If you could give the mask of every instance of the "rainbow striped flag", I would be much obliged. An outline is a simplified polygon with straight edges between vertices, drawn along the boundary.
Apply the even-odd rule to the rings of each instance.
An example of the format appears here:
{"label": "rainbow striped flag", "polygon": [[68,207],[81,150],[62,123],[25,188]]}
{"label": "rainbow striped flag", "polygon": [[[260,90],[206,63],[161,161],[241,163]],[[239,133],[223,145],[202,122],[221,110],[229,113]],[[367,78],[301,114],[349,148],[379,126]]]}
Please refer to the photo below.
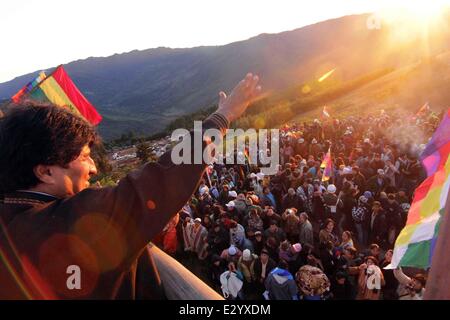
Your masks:
{"label": "rainbow striped flag", "polygon": [[[395,268],[399,266],[406,266],[427,269],[430,267],[433,253],[435,247],[441,221],[445,211],[446,202],[449,195],[450,185],[450,150],[449,146],[450,142],[449,127],[449,122],[450,108],[449,110],[424,151],[421,157],[429,175],[415,191],[414,198],[409,211],[406,225],[399,235],[396,241],[392,261],[388,268]],[[448,134],[441,136],[444,133]]]}
{"label": "rainbow striped flag", "polygon": [[442,121],[430,140],[426,146],[420,157],[423,165],[427,172],[427,175],[430,176],[435,172],[441,167],[443,166],[447,159],[448,155],[450,151],[450,108],[445,115]]}
{"label": "rainbow striped flag", "polygon": [[55,69],[53,73],[41,81],[27,94],[21,94],[19,100],[26,97],[31,99],[44,102],[49,102],[61,107],[65,107],[69,109],[74,113],[82,117],[93,125],[97,125],[101,120],[102,118],[91,103],[88,101],[75,85],[64,69],[62,65]]}
{"label": "rainbow striped flag", "polygon": [[322,176],[322,182],[328,181],[331,177],[332,173],[332,166],[331,151],[331,147],[330,147],[321,164],[321,166],[319,167],[324,169]]}
{"label": "rainbow striped flag", "polygon": [[46,76],[45,72],[41,71],[38,76],[32,81],[31,81],[22,88],[11,98],[15,103],[19,103],[19,102],[23,96],[31,91],[46,78]]}

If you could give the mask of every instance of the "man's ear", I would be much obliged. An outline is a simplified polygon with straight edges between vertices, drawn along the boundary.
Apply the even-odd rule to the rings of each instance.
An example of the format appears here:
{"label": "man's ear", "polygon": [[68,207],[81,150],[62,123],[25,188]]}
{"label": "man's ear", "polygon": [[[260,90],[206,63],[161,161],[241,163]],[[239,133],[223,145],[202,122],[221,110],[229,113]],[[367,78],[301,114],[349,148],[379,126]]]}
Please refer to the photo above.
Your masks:
{"label": "man's ear", "polygon": [[53,174],[52,176],[53,170],[52,166],[44,165],[37,165],[33,170],[35,175],[42,183],[47,184],[54,184],[55,180]]}

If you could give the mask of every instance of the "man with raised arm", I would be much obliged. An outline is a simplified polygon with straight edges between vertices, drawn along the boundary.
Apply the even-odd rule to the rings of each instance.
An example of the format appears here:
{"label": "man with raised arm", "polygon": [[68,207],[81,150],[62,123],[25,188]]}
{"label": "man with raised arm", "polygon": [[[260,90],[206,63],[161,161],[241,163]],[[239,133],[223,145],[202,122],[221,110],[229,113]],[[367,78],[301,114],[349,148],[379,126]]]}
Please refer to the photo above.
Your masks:
{"label": "man with raised arm", "polygon": [[[172,163],[170,151],[163,155],[157,163],[148,163],[140,169],[130,173],[114,187],[98,188],[89,188],[89,179],[98,172],[90,155],[91,149],[98,139],[94,130],[86,121],[62,108],[32,104],[16,107],[0,120],[0,299],[64,299],[71,298],[94,299],[116,299],[161,298],[162,294],[151,258],[146,249],[147,244],[163,229],[166,224],[187,202],[198,185],[206,164],[189,164],[176,165]],[[225,132],[231,122],[239,117],[260,92],[257,75],[248,74],[233,90],[229,96],[221,91],[218,110],[203,122],[203,130],[215,128]]]}

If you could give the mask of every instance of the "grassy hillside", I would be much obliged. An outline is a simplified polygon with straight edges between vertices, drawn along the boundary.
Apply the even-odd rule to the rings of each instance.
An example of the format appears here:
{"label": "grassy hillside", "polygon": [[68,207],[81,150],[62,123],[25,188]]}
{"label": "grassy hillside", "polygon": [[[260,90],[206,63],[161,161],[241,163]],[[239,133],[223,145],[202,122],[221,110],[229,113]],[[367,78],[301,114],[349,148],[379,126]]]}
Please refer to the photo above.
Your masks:
{"label": "grassy hillside", "polygon": [[419,109],[424,103],[429,102],[433,110],[438,111],[444,110],[450,106],[450,51],[426,60],[421,60],[404,67],[396,69],[383,69],[346,82],[337,84],[330,79],[328,83],[320,83],[313,81],[296,86],[283,91],[273,92],[254,104],[249,110],[246,115],[236,122],[235,127],[260,127],[269,128],[278,126],[291,121],[308,120],[321,117],[323,105],[327,105],[329,112],[334,116],[344,116],[377,112],[381,110],[404,109],[413,111]]}

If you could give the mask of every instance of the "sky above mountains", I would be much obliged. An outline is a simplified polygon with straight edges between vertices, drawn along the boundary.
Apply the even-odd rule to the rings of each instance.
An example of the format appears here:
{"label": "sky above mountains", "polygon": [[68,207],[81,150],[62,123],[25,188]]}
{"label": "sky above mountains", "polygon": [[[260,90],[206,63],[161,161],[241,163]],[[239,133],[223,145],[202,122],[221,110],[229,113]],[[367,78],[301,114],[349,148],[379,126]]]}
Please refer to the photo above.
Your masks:
{"label": "sky above mountains", "polygon": [[421,0],[316,0],[312,1],[272,0],[230,0],[226,1],[208,0],[80,0],[74,1],[44,0],[1,0],[0,5],[0,24],[2,48],[0,52],[0,84],[22,74],[93,56],[108,56],[114,54],[163,46],[175,48],[208,45],[221,45],[240,40],[244,40],[262,33],[275,33],[294,29],[317,22],[346,15],[368,12],[375,12],[387,9],[411,7],[422,13],[424,8],[450,2],[446,0],[425,1]]}

